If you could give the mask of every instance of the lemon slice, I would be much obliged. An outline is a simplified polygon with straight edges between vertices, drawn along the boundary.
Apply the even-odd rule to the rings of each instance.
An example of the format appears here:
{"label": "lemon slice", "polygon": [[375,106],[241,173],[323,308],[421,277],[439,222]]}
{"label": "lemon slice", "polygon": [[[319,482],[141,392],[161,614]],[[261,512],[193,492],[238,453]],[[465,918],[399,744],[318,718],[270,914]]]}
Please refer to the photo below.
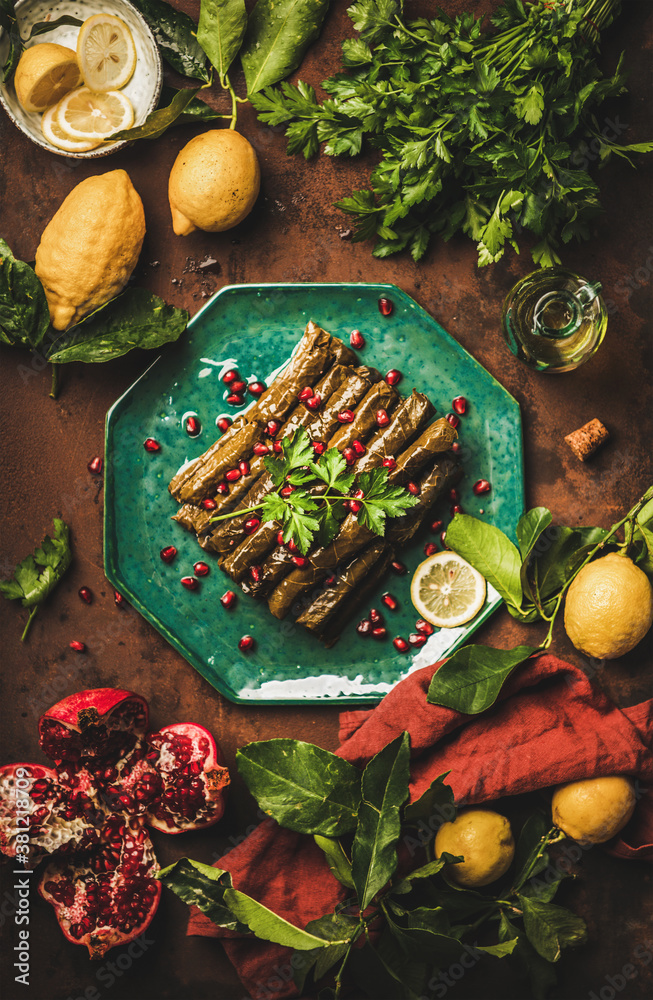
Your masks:
{"label": "lemon slice", "polygon": [[77,57],[84,81],[89,89],[100,92],[107,92],[120,89],[125,86],[132,76],[136,65],[136,48],[129,28],[120,18],[107,14],[97,14],[85,20],[80,29],[77,42]]}
{"label": "lemon slice", "polygon": [[483,576],[455,552],[443,551],[429,557],[418,566],[411,583],[411,600],[421,616],[435,626],[448,628],[460,626],[473,619],[483,606],[486,598],[486,582]]}
{"label": "lemon slice", "polygon": [[17,98],[22,108],[28,112],[42,112],[59,101],[63,96],[81,83],[81,75],[74,50],[55,43],[40,43],[28,48],[23,52],[15,72],[14,83]]}
{"label": "lemon slice", "polygon": [[60,127],[57,120],[58,107],[55,105],[46,111],[41,120],[41,126],[44,137],[51,144],[59,149],[70,152],[85,152],[97,147],[100,143],[97,141],[83,140],[71,138]]}
{"label": "lemon slice", "polygon": [[119,91],[111,91],[104,93],[94,92],[87,88],[80,88],[65,96],[57,106],[56,120],[61,130],[68,138],[100,141],[110,137],[112,133],[131,127],[134,120],[133,106],[127,97]]}

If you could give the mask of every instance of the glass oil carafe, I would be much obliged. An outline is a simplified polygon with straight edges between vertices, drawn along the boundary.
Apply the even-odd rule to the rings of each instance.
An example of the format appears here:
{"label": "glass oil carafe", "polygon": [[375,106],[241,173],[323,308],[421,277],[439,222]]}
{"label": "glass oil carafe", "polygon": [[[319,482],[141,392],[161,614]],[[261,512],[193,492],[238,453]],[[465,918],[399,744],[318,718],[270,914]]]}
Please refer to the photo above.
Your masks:
{"label": "glass oil carafe", "polygon": [[512,288],[504,302],[502,316],[503,333],[510,349],[515,356],[534,369],[547,372],[563,372],[575,369],[591,358],[604,338],[607,326],[607,311],[600,295],[601,283],[590,283],[569,270],[559,267],[548,267],[532,273],[523,278]]}

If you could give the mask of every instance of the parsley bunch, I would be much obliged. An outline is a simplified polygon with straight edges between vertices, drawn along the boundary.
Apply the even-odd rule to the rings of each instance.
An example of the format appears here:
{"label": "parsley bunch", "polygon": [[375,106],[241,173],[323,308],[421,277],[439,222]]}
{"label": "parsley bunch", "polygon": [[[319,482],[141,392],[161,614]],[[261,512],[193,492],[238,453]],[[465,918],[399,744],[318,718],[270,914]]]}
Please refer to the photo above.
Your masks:
{"label": "parsley bunch", "polygon": [[612,77],[603,77],[596,63],[598,33],[617,16],[620,0],[507,0],[491,18],[497,32],[488,36],[472,13],[406,21],[398,0],[358,0],[348,10],[359,37],[343,41],[343,62],[347,70],[322,84],[329,97],[320,104],[312,87],[302,82],[267,89],[250,98],[262,121],[287,128],[288,152],[316,156],[322,143],[327,156],[356,156],[366,141],[382,155],[371,175],[371,189],[355,191],[337,205],[355,218],[355,241],[375,239],[373,254],[382,258],[407,248],[416,261],[423,256],[434,234],[446,240],[461,231],[478,243],[479,267],[499,260],[508,242],[519,253],[517,238],[526,229],[536,236],[532,258],[543,267],[559,263],[559,244],[590,237],[588,225],[600,213],[599,188],[586,171],[588,142],[598,141],[599,160],[653,150],[653,142],[623,146],[603,135],[594,111],[608,97],[625,92],[621,61]]}
{"label": "parsley bunch", "polygon": [[7,581],[0,581],[0,592],[7,600],[20,600],[23,607],[30,608],[30,613],[20,641],[25,640],[33,620],[40,606],[58,584],[71,563],[70,532],[68,526],[61,520],[55,517],[53,537],[46,535],[38,549],[15,567],[13,578]]}
{"label": "parsley bunch", "polygon": [[388,482],[389,470],[385,467],[360,473],[348,472],[346,461],[337,448],[328,449],[316,462],[311,440],[305,428],[300,428],[283,443],[283,451],[279,457],[266,456],[265,465],[275,487],[259,504],[214,517],[212,523],[260,511],[263,521],[280,521],[284,530],[284,541],[294,540],[303,556],[307,553],[315,537],[321,547],[328,545],[337,534],[341,523],[350,511],[351,491],[356,486],[356,502],[359,506],[358,521],[379,536],[384,536],[387,517],[398,517],[417,503],[417,499],[400,486]]}

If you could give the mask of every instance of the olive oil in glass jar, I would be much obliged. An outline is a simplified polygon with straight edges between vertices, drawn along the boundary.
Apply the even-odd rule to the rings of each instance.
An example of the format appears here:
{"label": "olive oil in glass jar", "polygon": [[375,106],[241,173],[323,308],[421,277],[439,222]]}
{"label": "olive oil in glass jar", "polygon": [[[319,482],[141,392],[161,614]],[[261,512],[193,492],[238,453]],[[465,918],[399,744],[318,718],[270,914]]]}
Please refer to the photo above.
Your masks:
{"label": "olive oil in glass jar", "polygon": [[603,300],[600,295],[601,283],[592,283],[566,269],[559,267],[549,267],[529,274],[514,286],[504,301],[502,316],[503,334],[513,355],[534,369],[547,372],[563,372],[575,369],[592,357],[604,338],[607,326],[607,314]]}

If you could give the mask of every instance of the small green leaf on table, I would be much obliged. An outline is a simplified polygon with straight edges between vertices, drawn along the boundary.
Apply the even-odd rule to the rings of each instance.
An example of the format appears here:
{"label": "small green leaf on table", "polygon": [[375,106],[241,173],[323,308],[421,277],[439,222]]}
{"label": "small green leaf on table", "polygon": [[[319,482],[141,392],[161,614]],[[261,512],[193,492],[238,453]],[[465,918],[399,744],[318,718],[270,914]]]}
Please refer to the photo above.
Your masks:
{"label": "small green leaf on table", "polygon": [[246,78],[248,94],[254,94],[258,91],[281,80],[298,67],[309,44],[318,37],[331,0],[258,0],[249,17],[241,54],[241,59]]}
{"label": "small green leaf on table", "polygon": [[59,582],[70,565],[72,558],[69,527],[61,520],[56,517],[53,521],[54,529],[52,537],[46,535],[38,549],[17,565],[12,579],[0,582],[0,591],[7,600],[20,600],[23,607],[32,608],[21,638],[23,642],[38,608],[46,599]]}
{"label": "small green leaf on table", "polygon": [[587,940],[587,927],[583,920],[569,911],[557,905],[518,895],[519,904],[522,910],[526,935],[538,954],[549,962],[558,961],[564,948],[579,946]]}
{"label": "small green leaf on table", "polygon": [[494,526],[469,515],[456,514],[447,529],[447,545],[467,561],[491,583],[508,604],[518,611],[521,609],[523,596],[520,578],[521,561],[519,551],[506,535]]}
{"label": "small green leaf on table", "polygon": [[519,646],[507,651],[473,644],[457,650],[433,675],[427,696],[428,702],[446,707],[471,716],[484,711],[495,702],[505,681],[516,667],[541,650],[535,647]]}
{"label": "small green leaf on table", "polygon": [[7,243],[0,238],[0,340],[10,345],[19,345],[34,349],[40,345],[49,327],[50,319],[48,305],[42,285],[32,268],[26,263],[15,258]]}
{"label": "small green leaf on table", "polygon": [[406,805],[404,809],[404,821],[408,823],[417,823],[421,820],[429,820],[437,814],[443,821],[452,821],[456,814],[453,792],[450,786],[444,783],[450,771],[443,773],[433,780],[430,785],[417,800]]}
{"label": "small green leaf on table", "polygon": [[221,81],[225,79],[230,67],[240,48],[247,26],[247,15],[244,0],[202,0],[197,33],[197,40],[215,68]]}

